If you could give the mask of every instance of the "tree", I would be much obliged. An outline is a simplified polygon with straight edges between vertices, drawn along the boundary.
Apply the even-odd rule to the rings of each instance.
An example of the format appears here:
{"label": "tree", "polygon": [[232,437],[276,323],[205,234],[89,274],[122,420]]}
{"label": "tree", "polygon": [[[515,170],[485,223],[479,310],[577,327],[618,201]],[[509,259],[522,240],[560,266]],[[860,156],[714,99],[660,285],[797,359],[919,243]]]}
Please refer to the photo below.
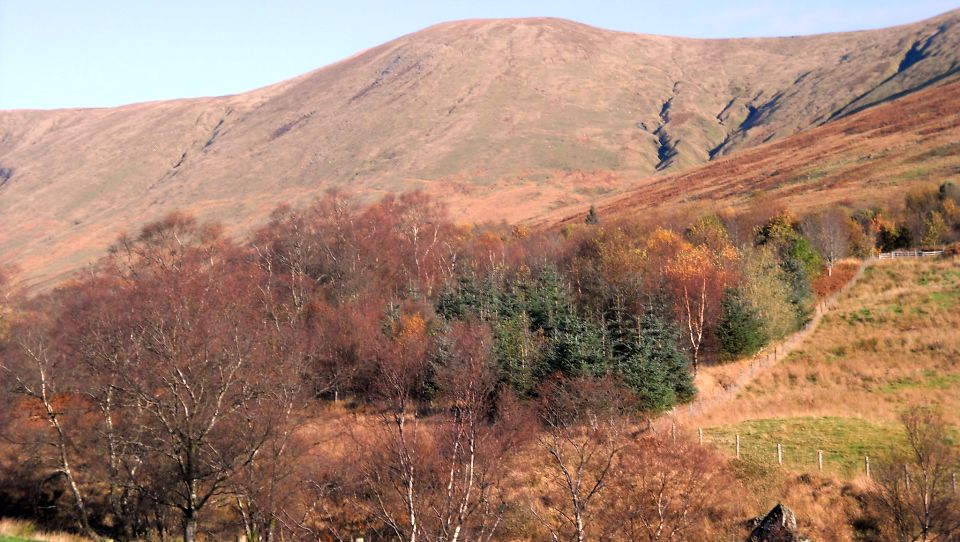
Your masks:
{"label": "tree", "polygon": [[828,275],[832,276],[833,269],[837,261],[847,256],[850,249],[849,218],[842,210],[835,208],[806,217],[801,226],[805,234],[822,257],[826,264]]}
{"label": "tree", "polygon": [[436,377],[441,393],[435,400],[444,406],[441,414],[432,420],[420,420],[415,412],[415,397],[411,392],[416,383],[401,376],[403,366],[417,370],[424,336],[408,333],[396,354],[384,381],[384,418],[376,437],[377,447],[364,468],[364,490],[360,495],[361,506],[386,527],[392,537],[411,542],[424,539],[447,542],[462,540],[491,541],[499,525],[504,509],[500,487],[506,451],[510,449],[510,441],[490,423],[494,415],[496,380],[491,357],[491,337],[485,326],[469,323],[455,323],[444,335],[435,354]]}
{"label": "tree", "polygon": [[886,220],[878,220],[877,246],[883,252],[888,252],[909,247],[912,242],[912,237],[911,230],[904,224],[897,225]]}
{"label": "tree", "polygon": [[928,222],[932,213],[939,209],[941,200],[941,194],[938,186],[933,184],[924,184],[910,188],[904,198],[904,220],[908,229],[915,234],[915,240],[923,242],[927,235]]}
{"label": "tree", "polygon": [[942,214],[938,211],[931,211],[924,223],[924,234],[921,240],[922,246],[932,247],[941,244],[945,236],[948,232],[949,228]]}
{"label": "tree", "polygon": [[705,340],[709,335],[708,327],[712,327],[718,315],[720,298],[727,285],[731,281],[729,260],[735,259],[733,248],[719,254],[714,254],[704,245],[682,247],[665,265],[665,274],[672,289],[680,322],[684,330],[684,336],[690,348],[693,371],[695,375],[699,367],[701,349]]}
{"label": "tree", "polygon": [[549,530],[554,541],[568,540],[580,542],[594,538],[597,528],[593,520],[598,515],[603,501],[602,496],[608,486],[625,444],[623,423],[625,410],[631,408],[620,390],[612,380],[578,380],[554,380],[540,393],[545,399],[540,416],[543,428],[537,438],[549,469],[551,488],[556,493],[543,496],[531,505],[532,511]]}
{"label": "tree", "polygon": [[595,206],[591,205],[587,214],[585,218],[585,223],[588,225],[597,225],[601,222]]}
{"label": "tree", "polygon": [[128,283],[122,302],[136,309],[129,336],[133,349],[124,366],[106,368],[119,377],[115,388],[141,416],[142,424],[136,436],[136,453],[143,458],[144,469],[155,474],[151,481],[137,488],[156,502],[177,510],[181,517],[183,537],[186,542],[195,541],[200,514],[211,500],[224,493],[233,475],[252,462],[275,428],[267,407],[272,405],[268,391],[277,385],[268,375],[281,374],[283,378],[295,378],[301,375],[269,370],[277,362],[264,347],[269,327],[265,324],[257,288],[263,283],[257,266],[210,227],[198,227],[192,219],[177,215],[146,227],[136,239],[124,238],[114,250],[114,272]]}
{"label": "tree", "polygon": [[651,308],[639,317],[633,317],[617,312],[608,322],[608,332],[612,350],[613,362],[612,375],[617,377],[635,393],[640,407],[648,411],[660,411],[668,409],[681,402],[687,402],[694,397],[696,390],[689,369],[689,358],[679,345],[679,333],[674,324]]}
{"label": "tree", "polygon": [[813,311],[814,299],[811,282],[822,270],[822,259],[806,238],[799,233],[796,219],[788,213],[781,213],[757,230],[756,241],[757,246],[769,246],[777,253],[781,267],[785,274],[792,291],[791,300],[800,322],[806,322]]}
{"label": "tree", "polygon": [[685,232],[685,236],[689,242],[696,246],[705,246],[715,253],[720,253],[732,246],[730,237],[724,224],[717,215],[705,215],[696,220]]}
{"label": "tree", "polygon": [[91,525],[87,499],[79,481],[79,475],[74,466],[77,459],[75,452],[77,448],[65,421],[65,417],[77,417],[81,410],[77,405],[67,409],[69,403],[76,400],[76,395],[69,387],[70,380],[64,367],[68,360],[51,348],[45,333],[35,331],[44,327],[44,321],[29,322],[29,328],[13,331],[18,337],[18,350],[11,361],[0,359],[0,371],[12,384],[10,391],[27,398],[27,408],[35,408],[50,434],[45,441],[55,452],[54,468],[55,476],[62,476],[73,501],[77,529],[85,536],[99,540]]}
{"label": "tree", "polygon": [[743,299],[761,322],[763,335],[768,340],[776,340],[782,338],[797,328],[799,320],[797,312],[792,303],[793,290],[788,277],[779,263],[773,250],[769,247],[754,247],[746,250],[743,257],[742,274],[744,279],[739,288],[740,293]]}
{"label": "tree", "polygon": [[764,345],[765,339],[762,329],[762,323],[756,311],[745,300],[739,290],[728,288],[721,303],[721,314],[717,329],[717,334],[720,344],[721,358],[728,360],[733,360],[753,355]]}
{"label": "tree", "polygon": [[540,378],[546,370],[544,366],[544,351],[547,343],[542,334],[530,330],[529,316],[522,311],[514,315],[503,318],[494,323],[494,349],[500,373],[499,380],[508,385],[521,396],[528,396],[533,393]]}
{"label": "tree", "polygon": [[648,435],[631,443],[624,449],[610,484],[610,495],[603,512],[604,531],[613,539],[656,542],[698,539],[709,540],[725,539],[716,530],[717,518],[736,516],[741,502],[738,483],[715,452],[683,439],[678,440],[667,436]]}
{"label": "tree", "polygon": [[882,528],[892,541],[951,541],[960,533],[960,497],[953,490],[951,477],[960,465],[960,457],[947,439],[947,428],[940,413],[928,408],[912,407],[900,417],[908,439],[905,451],[893,452],[879,466],[873,490],[874,505],[886,521]]}

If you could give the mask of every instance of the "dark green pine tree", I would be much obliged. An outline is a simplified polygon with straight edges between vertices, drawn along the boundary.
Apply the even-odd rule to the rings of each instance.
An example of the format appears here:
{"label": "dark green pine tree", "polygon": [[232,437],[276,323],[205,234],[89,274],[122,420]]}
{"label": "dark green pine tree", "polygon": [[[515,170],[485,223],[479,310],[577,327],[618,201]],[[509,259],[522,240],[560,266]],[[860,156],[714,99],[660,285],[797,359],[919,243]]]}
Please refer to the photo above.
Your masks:
{"label": "dark green pine tree", "polygon": [[523,309],[529,314],[531,330],[542,330],[546,337],[552,337],[562,321],[569,319],[575,312],[569,299],[567,286],[560,273],[554,268],[548,267],[541,270],[535,279],[521,285],[521,296],[523,300]]}
{"label": "dark green pine tree", "polygon": [[497,358],[499,383],[509,386],[522,397],[532,395],[540,379],[547,371],[544,366],[543,342],[540,335],[530,330],[529,318],[525,312],[521,311],[516,314],[500,318],[493,326],[494,338],[494,352]]}
{"label": "dark green pine tree", "polygon": [[601,222],[597,210],[592,204],[584,220],[585,224],[590,225],[597,225]]}
{"label": "dark green pine tree", "polygon": [[494,321],[501,317],[509,316],[515,313],[517,309],[514,293],[506,289],[492,276],[479,281],[472,273],[460,277],[456,285],[441,292],[439,296],[435,307],[437,314],[447,320],[463,319],[469,316],[476,317],[483,321]]}
{"label": "dark green pine tree", "polygon": [[550,372],[559,371],[569,376],[598,377],[608,374],[613,361],[606,355],[603,330],[592,321],[574,314],[567,314],[557,320],[557,325],[547,337],[549,342],[545,368]]}
{"label": "dark green pine tree", "polygon": [[689,359],[679,344],[679,332],[669,319],[651,310],[638,319],[614,312],[613,317],[608,319],[607,331],[613,354],[612,366],[615,372],[636,394],[644,411],[659,411],[668,409],[676,404],[690,401],[697,393],[689,369]]}
{"label": "dark green pine tree", "polygon": [[722,313],[717,328],[717,336],[719,341],[721,358],[725,360],[733,360],[754,355],[765,343],[765,339],[762,329],[762,324],[757,313],[743,298],[738,291],[729,287],[725,292],[721,304]]}

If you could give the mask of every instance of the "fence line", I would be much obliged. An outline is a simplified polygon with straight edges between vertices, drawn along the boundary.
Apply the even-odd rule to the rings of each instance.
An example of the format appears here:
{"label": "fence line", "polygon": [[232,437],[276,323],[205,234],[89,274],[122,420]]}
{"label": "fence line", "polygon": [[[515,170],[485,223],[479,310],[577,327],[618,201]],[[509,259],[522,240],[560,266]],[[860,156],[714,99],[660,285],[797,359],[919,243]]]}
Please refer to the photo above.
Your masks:
{"label": "fence line", "polygon": [[675,408],[669,416],[665,416],[650,424],[652,429],[667,429],[665,424],[674,423],[685,418],[689,419],[696,415],[701,415],[731,400],[763,370],[776,364],[800,346],[816,329],[825,313],[833,307],[839,297],[853,287],[863,275],[866,269],[877,261],[874,257],[863,261],[857,271],[845,285],[832,295],[816,304],[812,318],[799,330],[778,343],[768,346],[755,355],[746,369],[737,376],[733,383],[711,397],[696,399],[685,407]]}
{"label": "fence line", "polygon": [[881,260],[887,259],[906,258],[920,258],[925,257],[940,256],[944,254],[944,250],[935,250],[929,251],[916,250],[912,251],[895,251],[884,253],[880,253],[877,258]]}
{"label": "fence line", "polygon": [[[932,251],[898,251],[880,254],[876,257],[864,260],[855,274],[842,288],[816,305],[813,317],[801,329],[780,342],[768,347],[755,356],[751,362],[732,384],[710,398],[699,399],[650,423],[650,430],[657,431],[669,429],[671,437],[675,440],[679,423],[698,414],[704,414],[732,399],[764,369],[773,366],[800,346],[817,328],[823,317],[836,303],[839,297],[849,291],[863,276],[866,270],[879,260],[902,258],[917,258],[937,256],[944,254],[942,250]],[[805,469],[807,464],[822,474],[827,467],[841,474],[858,474],[871,478],[870,455],[855,457],[827,453],[822,448],[813,450],[779,444],[758,452],[747,446],[739,433],[732,441],[722,442],[707,435],[702,427],[697,427],[697,438],[701,446],[709,444],[720,447],[733,446],[734,457],[739,460],[748,456],[761,457],[769,453],[770,460],[783,468],[785,452],[792,452],[788,457],[792,456],[798,460],[788,462],[791,467]],[[957,473],[952,473],[950,479],[953,493],[958,494]]]}
{"label": "fence line", "polygon": [[[801,472],[824,474],[836,474],[853,478],[860,476],[870,479],[874,476],[872,456],[868,453],[861,455],[837,453],[829,453],[822,448],[811,448],[806,446],[785,444],[781,442],[773,442],[761,438],[749,439],[738,433],[719,438],[710,436],[702,427],[697,429],[697,433],[705,437],[699,442],[700,446],[713,446],[730,454],[736,459]],[[952,472],[945,482],[955,495],[958,491],[958,473]],[[682,431],[682,427],[675,430]]]}

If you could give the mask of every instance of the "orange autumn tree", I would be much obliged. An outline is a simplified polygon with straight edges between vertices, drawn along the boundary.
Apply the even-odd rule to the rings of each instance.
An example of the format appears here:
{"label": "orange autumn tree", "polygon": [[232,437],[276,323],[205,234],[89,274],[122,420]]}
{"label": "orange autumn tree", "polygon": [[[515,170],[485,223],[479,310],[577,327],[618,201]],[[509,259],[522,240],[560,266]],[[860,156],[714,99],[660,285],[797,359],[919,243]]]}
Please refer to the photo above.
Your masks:
{"label": "orange autumn tree", "polygon": [[704,341],[709,335],[709,328],[714,325],[719,316],[721,299],[726,288],[735,285],[737,252],[724,236],[710,236],[710,242],[691,243],[670,230],[657,229],[648,243],[649,253],[659,255],[663,285],[674,301],[674,306],[684,337],[690,349],[693,370],[695,374],[698,370]]}

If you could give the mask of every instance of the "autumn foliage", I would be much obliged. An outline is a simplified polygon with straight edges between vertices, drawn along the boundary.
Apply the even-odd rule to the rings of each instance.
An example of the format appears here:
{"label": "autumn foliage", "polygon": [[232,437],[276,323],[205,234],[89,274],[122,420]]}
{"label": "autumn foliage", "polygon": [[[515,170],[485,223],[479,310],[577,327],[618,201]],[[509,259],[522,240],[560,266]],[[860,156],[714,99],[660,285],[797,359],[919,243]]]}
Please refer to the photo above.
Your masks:
{"label": "autumn foliage", "polygon": [[[26,516],[96,538],[223,538],[241,533],[249,540],[348,538],[362,533],[374,540],[606,539],[627,533],[632,540],[710,539],[734,529],[743,511],[730,504],[739,487],[722,460],[708,450],[651,434],[646,420],[695,397],[692,374],[699,366],[746,356],[804,324],[817,297],[832,294],[849,278],[849,247],[883,244],[893,223],[880,211],[798,218],[790,214],[704,216],[678,229],[592,219],[572,229],[531,231],[499,225],[458,226],[437,202],[415,192],[362,208],[333,193],[302,209],[280,208],[248,241],[231,239],[218,227],[179,213],[118,239],[107,258],[56,289],[27,299],[0,291],[0,370],[3,380],[0,461],[0,503],[5,513]],[[949,189],[941,199],[914,194],[910,208],[952,217]]]}

